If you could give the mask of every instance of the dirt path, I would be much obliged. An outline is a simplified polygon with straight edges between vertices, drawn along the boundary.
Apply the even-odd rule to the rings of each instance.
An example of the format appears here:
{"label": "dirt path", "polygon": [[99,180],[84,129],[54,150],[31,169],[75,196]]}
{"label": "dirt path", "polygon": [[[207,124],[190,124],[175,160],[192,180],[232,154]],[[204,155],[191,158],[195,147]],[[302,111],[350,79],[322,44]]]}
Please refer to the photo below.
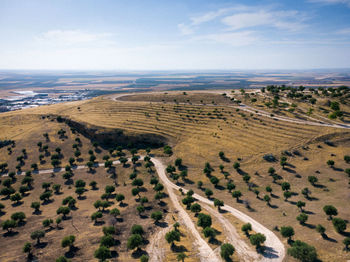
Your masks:
{"label": "dirt path", "polygon": [[173,185],[167,178],[165,172],[165,168],[166,168],[160,160],[152,157],[152,162],[153,162],[157,171],[158,175],[164,184],[168,191],[171,200],[176,210],[178,210],[178,216],[186,226],[195,239],[195,245],[198,249],[200,258],[200,261],[217,262],[221,261],[221,260],[210,247],[204,239],[200,235],[190,217],[184,209],[180,204],[178,199],[176,195],[173,190],[176,189]]}
{"label": "dirt path", "polygon": [[243,241],[241,237],[237,232],[236,228],[220,213],[215,209],[205,204],[202,204],[202,208],[206,210],[218,220],[223,227],[224,231],[223,234],[228,238],[229,242],[230,243],[235,247],[235,251],[238,255],[240,259],[240,261],[264,261],[261,256],[258,255],[256,251],[251,248],[245,241]]}
{"label": "dirt path", "polygon": [[[274,233],[252,218],[248,216],[240,211],[228,205],[223,205],[222,209],[227,211],[245,223],[251,223],[252,229],[256,232],[264,234],[266,236],[266,240],[264,244],[266,248],[263,257],[260,261],[271,261],[278,262],[283,261],[285,254],[285,249],[283,243],[279,239]],[[152,158],[152,162],[153,162],[157,170],[159,176],[167,188],[172,188],[178,191],[181,187],[174,184],[169,180],[165,173],[165,166],[160,159]],[[213,201],[212,201],[197,194],[194,194],[193,197],[202,202],[209,205],[214,206]],[[182,188],[185,193],[189,190]]]}
{"label": "dirt path", "polygon": [[152,262],[164,261],[164,259],[166,256],[166,249],[160,243],[164,243],[164,239],[167,232],[168,232],[172,229],[169,225],[168,227],[164,228],[162,228],[153,234],[152,234],[150,240],[149,238],[149,243],[146,248],[146,250],[149,255],[149,261]]}

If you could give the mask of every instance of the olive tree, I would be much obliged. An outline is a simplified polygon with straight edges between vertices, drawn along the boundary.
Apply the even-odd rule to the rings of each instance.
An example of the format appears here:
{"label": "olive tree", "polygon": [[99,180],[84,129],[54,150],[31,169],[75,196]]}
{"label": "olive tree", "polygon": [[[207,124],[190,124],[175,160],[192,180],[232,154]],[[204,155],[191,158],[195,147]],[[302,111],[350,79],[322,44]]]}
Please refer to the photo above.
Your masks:
{"label": "olive tree", "polygon": [[158,223],[163,217],[163,215],[161,211],[156,211],[151,214],[151,218],[156,222],[154,223]]}
{"label": "olive tree", "polygon": [[344,219],[338,218],[333,218],[332,221],[332,223],[335,229],[338,233],[343,233],[346,229],[346,221],[342,220]]}
{"label": "olive tree", "polygon": [[282,226],[280,230],[281,234],[284,238],[288,238],[288,241],[291,241],[292,236],[294,236],[295,232],[294,234],[294,230],[293,227],[289,226]]}
{"label": "olive tree", "polygon": [[221,246],[220,250],[220,254],[222,258],[226,261],[231,261],[230,256],[232,256],[234,254],[235,248],[229,243],[225,243]]}
{"label": "olive tree", "polygon": [[180,241],[180,232],[176,231],[177,230],[173,230],[166,233],[165,238],[168,243],[171,244],[172,249],[173,248],[175,244],[173,243],[176,241]]}
{"label": "olive tree", "polygon": [[323,212],[324,210],[325,214],[329,216],[329,220],[332,220],[332,216],[336,216],[338,213],[337,209],[334,206],[330,205],[326,205],[323,208]]}
{"label": "olive tree", "polygon": [[198,217],[197,225],[203,228],[203,229],[207,227],[210,227],[212,224],[212,220],[210,216],[206,214],[200,213],[199,213],[197,217]]}
{"label": "olive tree", "polygon": [[44,237],[45,237],[45,231],[41,230],[37,230],[31,233],[31,237],[34,241],[36,239],[37,241],[37,245],[41,244],[40,243],[40,239]]}
{"label": "olive tree", "polygon": [[110,249],[104,246],[100,246],[94,253],[94,257],[102,261],[105,261],[113,256],[111,254]]}
{"label": "olive tree", "polygon": [[64,247],[62,248],[69,247],[69,252],[70,250],[71,252],[74,247],[75,237],[74,235],[70,235],[65,237],[64,237],[61,242],[61,246]]}
{"label": "olive tree", "polygon": [[265,235],[260,233],[257,233],[250,236],[250,243],[255,246],[256,246],[257,250],[258,249],[261,247],[261,243],[262,244],[266,241],[266,237]]}
{"label": "olive tree", "polygon": [[292,247],[288,249],[288,254],[293,257],[299,260],[307,262],[311,262],[316,261],[317,257],[316,249],[314,247],[307,244],[299,240],[296,240],[292,245]]}
{"label": "olive tree", "polygon": [[252,229],[252,227],[250,223],[247,223],[245,224],[241,227],[241,229],[249,238],[249,231],[253,230]]}

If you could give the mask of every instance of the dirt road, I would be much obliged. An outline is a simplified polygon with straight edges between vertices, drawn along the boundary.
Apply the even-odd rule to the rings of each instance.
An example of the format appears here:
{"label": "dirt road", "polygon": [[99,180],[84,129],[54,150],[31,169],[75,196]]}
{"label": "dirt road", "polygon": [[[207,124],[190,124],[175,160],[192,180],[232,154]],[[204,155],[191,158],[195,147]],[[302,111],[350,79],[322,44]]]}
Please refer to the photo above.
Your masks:
{"label": "dirt road", "polygon": [[[221,209],[228,211],[237,218],[245,223],[251,223],[252,229],[256,232],[264,234],[266,236],[266,240],[264,244],[267,250],[264,252],[263,257],[260,261],[272,261],[276,262],[283,261],[285,254],[285,249],[283,243],[279,239],[274,233],[252,218],[248,216],[240,211],[228,205],[224,205]],[[185,193],[189,190],[178,186],[171,182],[168,178],[165,173],[165,166],[161,160],[157,158],[152,158],[152,162],[153,162],[156,168],[158,174],[160,178],[167,188],[178,190],[181,188]],[[197,194],[195,194],[192,196],[199,201],[212,206],[214,205],[213,201],[212,201]]]}

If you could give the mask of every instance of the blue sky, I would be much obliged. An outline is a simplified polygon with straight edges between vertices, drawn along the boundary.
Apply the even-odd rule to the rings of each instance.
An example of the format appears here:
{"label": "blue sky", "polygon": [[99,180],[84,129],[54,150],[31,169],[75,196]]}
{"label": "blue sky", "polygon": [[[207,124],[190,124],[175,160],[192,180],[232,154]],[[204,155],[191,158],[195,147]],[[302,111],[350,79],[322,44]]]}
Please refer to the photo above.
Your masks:
{"label": "blue sky", "polygon": [[111,70],[145,70],[248,69],[301,69],[324,68],[350,68],[350,0],[243,1],[207,0],[114,0],[0,0],[0,69],[56,69]]}

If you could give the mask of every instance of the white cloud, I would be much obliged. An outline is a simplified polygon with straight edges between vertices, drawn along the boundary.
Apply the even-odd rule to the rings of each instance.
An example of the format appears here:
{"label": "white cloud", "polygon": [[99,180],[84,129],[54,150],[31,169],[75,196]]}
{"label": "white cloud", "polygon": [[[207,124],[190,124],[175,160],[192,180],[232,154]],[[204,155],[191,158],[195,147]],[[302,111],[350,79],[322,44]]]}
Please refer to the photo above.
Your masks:
{"label": "white cloud", "polygon": [[272,27],[283,30],[293,31],[297,31],[302,29],[306,26],[303,22],[309,18],[308,16],[303,13],[293,10],[276,10],[270,6],[263,7],[259,6],[235,5],[235,6],[205,13],[199,16],[190,17],[190,22],[178,24],[179,29],[183,35],[195,34],[195,31],[199,29],[202,24],[205,23],[220,21],[222,25],[221,31],[239,30],[259,26]]}
{"label": "white cloud", "polygon": [[203,23],[211,21],[221,16],[231,10],[233,9],[231,8],[228,8],[224,9],[220,9],[216,11],[209,12],[199,16],[195,16],[190,18],[190,20],[193,22],[190,24],[195,25],[199,25]]}
{"label": "white cloud", "polygon": [[206,41],[220,43],[227,44],[233,46],[245,46],[250,45],[257,42],[258,41],[258,37],[256,36],[255,32],[251,31],[244,31],[240,32],[233,32],[219,33],[203,35],[196,37],[195,37],[191,40],[198,41]]}
{"label": "white cloud", "polygon": [[206,13],[201,15],[189,17],[191,22],[189,24],[185,24],[185,23],[178,24],[178,27],[180,31],[183,35],[189,35],[194,33],[196,28],[202,24],[208,22],[212,21],[221,16],[233,10],[235,8],[225,8],[215,11],[208,12]]}
{"label": "white cloud", "polygon": [[92,33],[86,32],[79,30],[51,30],[42,34],[38,37],[36,39],[38,42],[47,44],[64,45],[68,45],[82,44],[98,42],[99,41],[104,40],[112,34],[108,33]]}
{"label": "white cloud", "polygon": [[179,24],[178,23],[178,28],[183,35],[188,35],[193,34],[194,31],[192,27],[183,23]]}
{"label": "white cloud", "polygon": [[328,4],[344,4],[350,7],[350,0],[309,0],[309,2],[313,3]]}
{"label": "white cloud", "polygon": [[259,10],[261,11],[239,13],[235,14],[225,17],[221,20],[223,24],[227,25],[231,30],[238,30],[252,27],[261,26],[268,26],[286,30],[295,31],[300,29],[304,26],[300,21],[304,20],[302,15],[295,11],[275,11]]}

